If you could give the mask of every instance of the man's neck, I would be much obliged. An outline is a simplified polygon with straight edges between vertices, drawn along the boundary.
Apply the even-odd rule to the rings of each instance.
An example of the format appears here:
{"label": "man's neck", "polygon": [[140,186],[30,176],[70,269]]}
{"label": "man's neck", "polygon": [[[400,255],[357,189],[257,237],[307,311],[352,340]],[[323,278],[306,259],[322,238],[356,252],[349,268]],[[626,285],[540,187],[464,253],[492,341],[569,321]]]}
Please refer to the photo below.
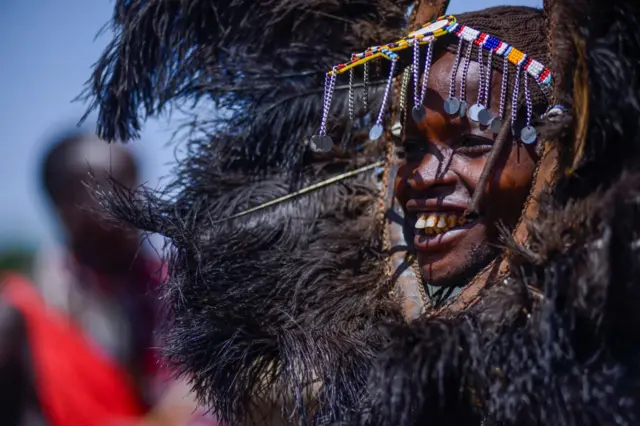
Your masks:
{"label": "man's neck", "polygon": [[482,290],[499,275],[502,256],[492,262],[469,282],[459,293],[455,298],[449,298],[450,303],[445,303],[440,307],[435,309],[427,315],[431,316],[441,316],[454,315],[471,307],[479,300],[479,296]]}

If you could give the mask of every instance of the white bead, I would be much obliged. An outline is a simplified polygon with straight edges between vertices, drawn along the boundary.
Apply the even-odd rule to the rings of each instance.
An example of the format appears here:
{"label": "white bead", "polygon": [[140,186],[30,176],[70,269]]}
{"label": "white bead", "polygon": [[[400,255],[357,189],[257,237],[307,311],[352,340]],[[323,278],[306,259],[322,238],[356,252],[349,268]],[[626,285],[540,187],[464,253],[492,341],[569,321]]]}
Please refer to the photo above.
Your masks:
{"label": "white bead", "polygon": [[462,37],[467,41],[471,42],[475,41],[478,37],[480,33],[480,32],[471,28],[467,27],[466,26],[462,33]]}

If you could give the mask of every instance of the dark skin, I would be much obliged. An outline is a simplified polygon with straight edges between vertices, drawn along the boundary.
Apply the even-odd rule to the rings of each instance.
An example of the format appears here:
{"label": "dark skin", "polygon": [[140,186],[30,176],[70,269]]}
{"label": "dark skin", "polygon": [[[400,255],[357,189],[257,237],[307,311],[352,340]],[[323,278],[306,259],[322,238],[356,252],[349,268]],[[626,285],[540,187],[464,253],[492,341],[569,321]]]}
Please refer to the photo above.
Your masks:
{"label": "dark skin", "polygon": [[55,193],[52,199],[63,228],[67,245],[80,262],[105,275],[125,274],[129,271],[140,246],[138,231],[113,225],[104,219],[99,213],[101,209],[82,182],[88,181],[89,171],[103,188],[109,188],[111,184],[108,180],[109,175],[119,184],[127,188],[134,188],[138,183],[138,172],[136,163],[129,152],[117,146],[110,146],[102,142],[93,140],[85,143],[92,144],[91,156],[81,147],[69,153],[68,165],[58,176],[66,190],[59,195]]}
{"label": "dark skin", "polygon": [[[525,145],[510,136],[485,190],[480,216],[474,220],[437,235],[427,235],[414,227],[419,215],[440,213],[461,217],[469,205],[496,135],[478,123],[447,114],[444,109],[444,102],[448,98],[451,73],[456,55],[445,51],[436,57],[432,65],[424,104],[427,110],[427,118],[422,122],[416,124],[409,113],[402,136],[405,158],[399,170],[395,183],[396,197],[405,209],[408,233],[412,236],[421,272],[425,281],[434,286],[463,285],[495,258],[498,238],[497,224],[501,222],[510,228],[514,227],[520,215],[531,186],[538,157],[534,145]],[[470,105],[476,102],[479,82],[478,64],[472,61],[467,78],[467,101]],[[501,75],[493,70],[490,100],[490,110],[495,113],[499,112],[501,81]],[[456,93],[458,97],[462,71],[462,60],[457,74]],[[516,128],[522,128],[519,122]]]}

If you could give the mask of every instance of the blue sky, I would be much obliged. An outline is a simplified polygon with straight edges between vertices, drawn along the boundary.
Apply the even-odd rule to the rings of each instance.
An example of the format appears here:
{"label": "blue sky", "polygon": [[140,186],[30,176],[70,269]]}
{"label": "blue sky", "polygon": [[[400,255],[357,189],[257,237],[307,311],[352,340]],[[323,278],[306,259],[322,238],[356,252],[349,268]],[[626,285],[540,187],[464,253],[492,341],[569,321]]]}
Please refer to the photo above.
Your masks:
{"label": "blue sky", "polygon": [[[54,222],[48,214],[36,177],[36,172],[40,153],[55,133],[75,125],[84,111],[81,104],[71,102],[80,92],[93,64],[108,41],[108,36],[95,37],[99,30],[110,18],[113,2],[108,0],[0,0],[0,55],[2,62],[0,69],[0,122],[2,126],[0,149],[0,246],[17,242],[33,246],[53,238]],[[152,186],[162,185],[161,177],[169,173],[174,151],[167,143],[171,136],[171,126],[166,117],[147,123],[141,140],[133,142],[133,147],[143,161],[145,179]],[[450,13],[456,13],[501,4],[541,6],[543,0],[451,0]]]}

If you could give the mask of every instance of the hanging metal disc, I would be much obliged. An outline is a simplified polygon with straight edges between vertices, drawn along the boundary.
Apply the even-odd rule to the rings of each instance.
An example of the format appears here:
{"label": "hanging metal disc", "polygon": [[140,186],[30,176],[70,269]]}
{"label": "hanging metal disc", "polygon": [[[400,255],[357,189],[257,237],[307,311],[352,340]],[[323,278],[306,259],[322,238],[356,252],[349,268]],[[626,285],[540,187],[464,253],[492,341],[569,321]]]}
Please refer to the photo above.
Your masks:
{"label": "hanging metal disc", "polygon": [[536,141],[537,137],[537,132],[535,128],[531,126],[527,126],[523,128],[521,132],[520,137],[523,143],[528,144],[532,144]]}
{"label": "hanging metal disc", "polygon": [[493,117],[493,115],[489,109],[485,108],[484,108],[479,111],[478,116],[478,120],[482,126],[488,126],[490,123]]}
{"label": "hanging metal disc", "polygon": [[369,133],[369,139],[373,141],[378,140],[382,135],[384,131],[382,124],[375,124],[371,129]]}
{"label": "hanging metal disc", "polygon": [[311,138],[310,145],[311,149],[316,152],[326,152],[330,151],[333,147],[333,142],[331,138],[327,135],[315,135]]}
{"label": "hanging metal disc", "polygon": [[424,106],[422,105],[417,105],[412,108],[412,117],[416,123],[420,123],[424,121],[426,118],[427,112]]}
{"label": "hanging metal disc", "polygon": [[497,134],[498,133],[500,132],[502,125],[502,118],[498,117],[494,117],[491,121],[490,123],[490,127],[493,132]]}
{"label": "hanging metal disc", "polygon": [[479,120],[479,112],[485,108],[481,105],[476,103],[472,105],[469,109],[469,117],[471,121],[478,122]]}
{"label": "hanging metal disc", "polygon": [[461,101],[460,104],[459,110],[459,114],[461,118],[465,118],[467,115],[468,105],[465,101]]}
{"label": "hanging metal disc", "polygon": [[460,102],[457,98],[453,97],[450,97],[445,101],[444,105],[444,109],[448,114],[453,115],[457,114],[460,110]]}

